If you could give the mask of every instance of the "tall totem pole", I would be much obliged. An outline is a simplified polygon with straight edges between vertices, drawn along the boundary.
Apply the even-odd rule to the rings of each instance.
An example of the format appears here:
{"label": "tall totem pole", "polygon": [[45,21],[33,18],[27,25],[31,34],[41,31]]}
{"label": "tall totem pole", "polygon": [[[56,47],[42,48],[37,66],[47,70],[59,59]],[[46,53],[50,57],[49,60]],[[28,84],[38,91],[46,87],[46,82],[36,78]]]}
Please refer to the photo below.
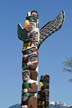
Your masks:
{"label": "tall totem pole", "polygon": [[24,27],[22,27],[19,23],[18,26],[18,38],[23,41],[23,45],[22,52],[23,55],[22,60],[22,87],[21,104],[21,107],[24,108],[35,108],[39,107],[37,105],[37,100],[38,84],[38,63],[39,59],[38,57],[39,53],[38,55],[38,51],[40,47],[40,46],[46,38],[47,38],[53,33],[58,30],[60,30],[58,29],[62,26],[64,19],[64,13],[62,10],[59,14],[54,20],[50,21],[44,26],[40,29],[39,26],[39,16],[37,11],[33,10],[33,11],[27,13],[26,19],[25,20]]}

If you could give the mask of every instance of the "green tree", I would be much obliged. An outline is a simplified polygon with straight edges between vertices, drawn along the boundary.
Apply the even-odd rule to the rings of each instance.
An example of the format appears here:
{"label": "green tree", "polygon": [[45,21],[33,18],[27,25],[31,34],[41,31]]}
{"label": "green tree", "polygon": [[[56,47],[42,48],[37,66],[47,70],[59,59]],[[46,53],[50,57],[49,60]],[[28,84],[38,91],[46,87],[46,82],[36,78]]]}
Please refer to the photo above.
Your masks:
{"label": "green tree", "polygon": [[[72,57],[70,58],[68,58],[68,59],[64,61],[64,71],[67,72],[71,73],[72,75]],[[72,78],[68,80],[70,81],[71,82],[72,82]]]}

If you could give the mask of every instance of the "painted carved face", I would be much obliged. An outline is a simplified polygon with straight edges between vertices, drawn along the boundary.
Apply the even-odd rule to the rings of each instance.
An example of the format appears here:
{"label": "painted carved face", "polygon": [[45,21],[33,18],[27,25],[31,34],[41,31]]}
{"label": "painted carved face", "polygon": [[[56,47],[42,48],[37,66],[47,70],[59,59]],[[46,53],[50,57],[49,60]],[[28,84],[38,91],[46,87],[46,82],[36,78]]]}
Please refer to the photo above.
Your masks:
{"label": "painted carved face", "polygon": [[35,54],[33,54],[29,57],[27,65],[32,66],[34,66],[36,64],[37,66],[38,62],[38,56]]}
{"label": "painted carved face", "polygon": [[24,27],[25,28],[29,30],[30,30],[35,27],[38,27],[39,26],[38,22],[39,24],[39,20],[37,11],[30,11],[32,12],[28,12],[27,15],[25,22]]}
{"label": "painted carved face", "polygon": [[38,12],[36,11],[30,11],[32,12],[28,12],[26,19],[27,19],[31,22],[37,22],[38,16]]}
{"label": "painted carved face", "polygon": [[34,46],[30,48],[25,50],[23,48],[22,52],[24,56],[23,59],[24,57],[24,61],[26,61],[27,60],[29,56],[34,54],[38,56],[38,51],[37,47]]}
{"label": "painted carved face", "polygon": [[24,70],[22,73],[22,77],[23,81],[27,81],[30,77],[30,72],[28,70]]}
{"label": "painted carved face", "polygon": [[45,75],[44,77],[44,81],[47,82],[49,82],[49,75]]}

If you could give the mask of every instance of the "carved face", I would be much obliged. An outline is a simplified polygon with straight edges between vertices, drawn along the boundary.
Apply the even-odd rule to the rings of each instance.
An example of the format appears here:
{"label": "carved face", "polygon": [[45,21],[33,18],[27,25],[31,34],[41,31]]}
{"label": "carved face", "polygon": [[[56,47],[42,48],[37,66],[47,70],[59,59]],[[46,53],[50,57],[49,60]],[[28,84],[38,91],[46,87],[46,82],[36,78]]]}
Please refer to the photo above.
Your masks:
{"label": "carved face", "polygon": [[37,11],[30,11],[32,12],[28,12],[27,15],[24,27],[27,29],[31,30],[31,28],[38,27],[39,25],[39,20]]}
{"label": "carved face", "polygon": [[30,77],[30,72],[28,70],[24,70],[22,73],[22,77],[23,81],[27,81]]}
{"label": "carved face", "polygon": [[38,56],[38,51],[37,47],[34,47],[34,46],[30,48],[22,51],[24,55],[23,60],[25,63],[31,55],[35,55]]}
{"label": "carved face", "polygon": [[44,81],[47,82],[49,82],[49,75],[45,75],[44,77]]}
{"label": "carved face", "polygon": [[27,19],[31,22],[37,22],[38,16],[38,12],[36,11],[30,11],[32,12],[28,12],[27,15],[26,19]]}

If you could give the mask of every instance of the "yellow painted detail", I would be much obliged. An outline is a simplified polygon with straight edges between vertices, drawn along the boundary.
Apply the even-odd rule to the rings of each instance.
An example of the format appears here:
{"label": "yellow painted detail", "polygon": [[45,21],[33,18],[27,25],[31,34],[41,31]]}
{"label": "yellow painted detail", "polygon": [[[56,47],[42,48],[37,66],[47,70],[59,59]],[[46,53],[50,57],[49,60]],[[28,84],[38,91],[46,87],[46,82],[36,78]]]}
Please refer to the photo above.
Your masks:
{"label": "yellow painted detail", "polygon": [[42,101],[42,105],[46,104],[45,103],[45,101]]}
{"label": "yellow painted detail", "polygon": [[27,28],[31,25],[30,24],[29,20],[25,20],[24,27],[25,29],[29,29]]}
{"label": "yellow painted detail", "polygon": [[27,42],[24,44],[24,48],[27,49],[31,47],[31,42]]}
{"label": "yellow painted detail", "polygon": [[40,84],[40,90],[44,85],[41,81]]}

